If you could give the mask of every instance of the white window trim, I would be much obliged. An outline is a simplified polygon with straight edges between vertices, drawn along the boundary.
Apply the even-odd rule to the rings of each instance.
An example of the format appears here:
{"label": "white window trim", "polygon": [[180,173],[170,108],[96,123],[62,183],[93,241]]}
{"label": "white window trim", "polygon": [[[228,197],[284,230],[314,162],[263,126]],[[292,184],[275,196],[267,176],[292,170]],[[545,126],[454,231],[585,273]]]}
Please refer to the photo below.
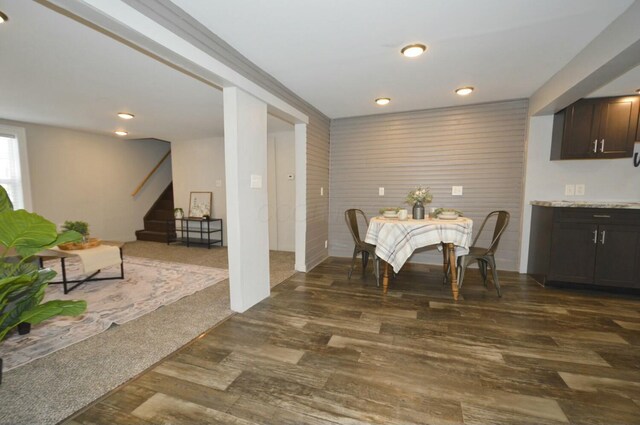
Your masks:
{"label": "white window trim", "polygon": [[21,182],[22,186],[24,206],[25,210],[29,211],[33,211],[32,195],[30,177],[28,156],[26,132],[25,128],[0,124],[0,133],[8,134],[14,136],[18,142],[18,146],[20,161]]}

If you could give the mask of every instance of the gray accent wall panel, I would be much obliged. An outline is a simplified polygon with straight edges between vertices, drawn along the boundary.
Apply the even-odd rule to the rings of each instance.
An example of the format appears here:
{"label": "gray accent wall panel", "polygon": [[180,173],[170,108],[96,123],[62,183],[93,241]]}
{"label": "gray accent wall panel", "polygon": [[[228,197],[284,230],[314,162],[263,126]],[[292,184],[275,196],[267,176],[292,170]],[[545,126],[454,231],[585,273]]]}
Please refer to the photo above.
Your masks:
{"label": "gray accent wall panel", "polygon": [[[323,246],[328,237],[328,225],[329,203],[328,193],[329,183],[329,135],[330,119],[249,60],[218,36],[169,0],[158,0],[151,2],[144,0],[125,0],[125,2],[180,36],[218,60],[299,110],[309,117],[307,129],[307,212],[306,259],[307,271],[314,267],[327,257],[329,251]],[[326,196],[320,197],[320,187],[324,187]]]}
{"label": "gray accent wall panel", "polygon": [[[496,257],[498,268],[504,270],[518,270],[525,139],[528,106],[526,99],[495,103],[333,120],[331,124],[331,166],[329,230],[329,252],[330,256],[351,257],[353,249],[353,243],[344,221],[344,211],[349,208],[360,208],[370,217],[377,215],[379,208],[387,206],[410,207],[404,203],[407,192],[417,185],[429,185],[433,194],[433,202],[427,207],[449,207],[458,209],[474,220],[474,237],[485,215],[494,210],[503,209],[511,212],[511,221],[502,239]],[[408,261],[432,264],[441,264],[442,256],[432,247],[416,254]],[[463,196],[451,196],[452,185],[463,186]],[[378,196],[378,187],[385,187],[385,196]],[[493,228],[486,235],[481,241],[488,242]]]}

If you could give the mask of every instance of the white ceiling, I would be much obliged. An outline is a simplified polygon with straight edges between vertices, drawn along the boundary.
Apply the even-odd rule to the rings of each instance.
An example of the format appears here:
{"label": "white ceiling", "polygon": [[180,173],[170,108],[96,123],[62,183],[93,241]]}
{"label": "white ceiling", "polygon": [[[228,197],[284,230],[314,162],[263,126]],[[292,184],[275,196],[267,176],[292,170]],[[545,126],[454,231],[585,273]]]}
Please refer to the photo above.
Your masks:
{"label": "white ceiling", "polygon": [[[446,0],[325,0],[311,1],[289,0],[266,1],[250,0],[171,0],[260,67],[332,118],[421,109],[529,97],[629,6],[634,0]],[[427,44],[430,51],[417,59],[406,59],[398,51],[405,45],[417,42]],[[453,89],[467,85],[476,86],[476,91],[468,97],[455,96]],[[372,102],[377,97],[391,97],[393,102],[383,109]]]}
{"label": "white ceiling", "polygon": [[[103,34],[32,1],[0,0],[0,9],[11,19],[0,27],[0,118],[57,126],[113,135],[113,131],[122,128],[129,132],[128,139],[152,137],[171,141],[199,139],[223,134],[223,112],[221,91],[169,67]],[[120,110],[136,114],[135,120],[124,121],[115,116]],[[287,126],[279,120],[269,117],[270,129],[281,130]]]}
{"label": "white ceiling", "polygon": [[[481,0],[348,0],[270,0],[172,0],[262,68],[331,117],[354,116],[528,97],[630,5],[633,0]],[[107,36],[32,1],[0,0],[0,8],[11,20],[0,27],[0,118],[59,126],[107,134],[122,127],[130,132],[129,138],[152,137],[174,141],[223,135],[222,92],[171,68]],[[429,44],[428,53],[412,61],[401,56],[398,49],[412,41]],[[623,83],[599,90],[597,95],[618,94],[622,86],[636,85],[632,75]],[[478,90],[464,99],[453,95],[454,87],[473,84]],[[278,132],[292,127],[270,116],[268,129]],[[373,104],[374,97],[389,96],[393,102],[384,109]],[[122,121],[114,115],[119,111],[129,111],[137,115],[133,121]]]}

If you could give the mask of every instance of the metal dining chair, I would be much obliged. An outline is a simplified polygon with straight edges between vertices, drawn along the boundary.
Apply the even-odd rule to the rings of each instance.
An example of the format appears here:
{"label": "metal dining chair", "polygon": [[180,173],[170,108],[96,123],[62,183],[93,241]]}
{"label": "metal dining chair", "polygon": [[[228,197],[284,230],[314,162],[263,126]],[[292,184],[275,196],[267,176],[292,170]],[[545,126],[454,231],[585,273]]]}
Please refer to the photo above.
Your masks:
{"label": "metal dining chair", "polygon": [[[483,222],[471,246],[467,255],[461,256],[458,259],[457,269],[458,273],[458,288],[462,287],[465,271],[469,264],[477,260],[483,280],[484,287],[487,287],[487,281],[488,267],[491,268],[493,280],[498,296],[501,297],[501,290],[497,272],[494,254],[498,247],[501,237],[509,222],[510,217],[510,213],[503,210],[490,212]],[[492,239],[488,248],[478,247],[476,244],[485,226],[493,217],[496,217],[495,225]]]}
{"label": "metal dining chair", "polygon": [[376,277],[376,285],[379,286],[379,268],[379,259],[375,253],[376,246],[365,242],[361,239],[358,224],[358,218],[360,217],[368,228],[368,219],[362,210],[358,209],[349,209],[345,211],[345,219],[350,232],[354,241],[354,250],[350,269],[348,273],[348,278],[350,280],[354,269],[357,256],[360,252],[362,260],[362,273],[364,274],[370,255],[374,260],[374,273]]}

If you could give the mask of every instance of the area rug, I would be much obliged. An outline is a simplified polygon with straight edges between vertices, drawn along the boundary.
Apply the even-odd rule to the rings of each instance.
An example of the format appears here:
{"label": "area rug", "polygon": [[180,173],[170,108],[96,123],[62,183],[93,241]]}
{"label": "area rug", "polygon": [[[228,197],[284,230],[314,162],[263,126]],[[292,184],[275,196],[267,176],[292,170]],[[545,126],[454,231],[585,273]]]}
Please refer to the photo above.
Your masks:
{"label": "area rug", "polygon": [[[80,286],[67,295],[63,293],[62,285],[49,285],[44,299],[79,299],[86,300],[88,305],[87,311],[80,317],[59,317],[51,319],[33,327],[30,333],[26,335],[11,334],[0,346],[0,356],[4,361],[4,371],[10,370],[90,337],[106,330],[113,325],[123,324],[228,278],[228,270],[215,268],[126,256],[124,260],[125,279],[88,282]],[[67,261],[68,278],[72,279],[80,274],[78,261]],[[119,276],[121,267],[116,266],[101,270],[100,277]],[[59,260],[45,262],[45,267],[50,267],[59,272]]]}

